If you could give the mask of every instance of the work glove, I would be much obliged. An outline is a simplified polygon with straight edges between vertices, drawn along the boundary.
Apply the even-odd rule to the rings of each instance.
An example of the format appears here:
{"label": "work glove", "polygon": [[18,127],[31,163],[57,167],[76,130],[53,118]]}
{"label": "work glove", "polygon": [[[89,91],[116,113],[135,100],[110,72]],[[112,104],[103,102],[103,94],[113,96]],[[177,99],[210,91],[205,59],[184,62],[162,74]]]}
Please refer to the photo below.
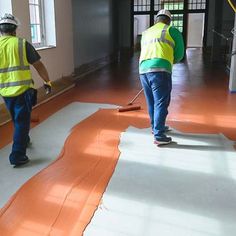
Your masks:
{"label": "work glove", "polygon": [[46,94],[50,94],[52,90],[52,86],[51,81],[47,81],[49,82],[44,82],[44,87]]}

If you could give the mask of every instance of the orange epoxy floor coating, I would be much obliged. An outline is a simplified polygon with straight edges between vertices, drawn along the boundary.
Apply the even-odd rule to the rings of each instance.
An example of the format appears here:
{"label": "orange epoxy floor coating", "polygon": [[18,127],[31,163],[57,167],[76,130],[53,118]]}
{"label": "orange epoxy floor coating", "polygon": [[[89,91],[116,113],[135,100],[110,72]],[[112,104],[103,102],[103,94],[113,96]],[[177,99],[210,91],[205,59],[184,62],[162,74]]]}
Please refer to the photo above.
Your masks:
{"label": "orange epoxy floor coating", "polygon": [[[113,172],[119,156],[118,148],[120,133],[130,125],[140,128],[145,128],[149,126],[144,97],[142,94],[137,101],[142,106],[142,110],[122,113],[112,110],[102,109],[74,127],[64,146],[58,159],[23,185],[9,201],[0,212],[0,235],[9,236],[67,235],[81,235],[99,204],[102,195]],[[173,127],[181,131],[195,133],[222,133],[230,139],[236,140],[236,122],[235,117],[236,113],[235,94],[228,93],[228,76],[219,68],[215,68],[203,63],[203,58],[200,50],[188,50],[186,63],[176,65],[173,75],[173,84],[172,101],[168,118],[168,123]],[[126,105],[140,89],[137,67],[137,56],[130,61],[123,61],[119,64],[107,67],[88,76],[78,82],[78,86],[46,104],[37,108],[34,112],[40,115],[41,121],[73,101]],[[12,125],[8,124],[0,128],[0,132],[4,137],[4,141],[1,137],[1,146],[5,145],[11,141]]]}

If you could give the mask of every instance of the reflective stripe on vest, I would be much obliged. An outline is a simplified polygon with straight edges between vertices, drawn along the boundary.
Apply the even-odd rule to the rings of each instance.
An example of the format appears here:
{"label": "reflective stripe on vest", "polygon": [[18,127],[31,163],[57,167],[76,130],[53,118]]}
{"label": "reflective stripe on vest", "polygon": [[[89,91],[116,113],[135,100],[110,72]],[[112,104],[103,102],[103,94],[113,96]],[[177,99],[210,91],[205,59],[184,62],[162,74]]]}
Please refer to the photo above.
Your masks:
{"label": "reflective stripe on vest", "polygon": [[0,69],[0,73],[13,72],[13,71],[24,70],[28,70],[31,68],[28,66],[15,66],[17,67],[12,67],[8,68]]}
{"label": "reflective stripe on vest", "polygon": [[[26,66],[24,65],[23,52],[23,39],[19,38],[18,41],[18,51],[20,63],[20,66],[11,67],[5,68],[0,69],[0,73],[4,73],[16,71],[23,70],[30,70],[30,66]],[[1,87],[1,83],[0,85]]]}
{"label": "reflective stripe on vest", "polygon": [[29,88],[33,86],[33,82],[30,70],[30,66],[27,60],[26,49],[26,44],[24,39],[11,36],[5,36],[1,37],[0,36],[1,53],[5,53],[3,61],[0,62],[0,93],[3,97],[6,96],[6,97],[17,96],[21,94]]}
{"label": "reflective stripe on vest", "polygon": [[22,80],[20,81],[12,82],[4,83],[0,83],[0,88],[4,88],[16,86],[26,85],[30,85],[34,82],[31,80]]}
{"label": "reflective stripe on vest", "polygon": [[172,66],[173,65],[174,55],[175,42],[171,36],[169,32],[170,26],[160,22],[148,29],[142,34],[141,45],[141,53],[139,61],[141,63],[146,60],[155,59],[157,59],[155,58],[167,60],[171,65]]}
{"label": "reflective stripe on vest", "polygon": [[165,25],[162,31],[161,36],[160,38],[155,38],[147,42],[143,42],[143,45],[151,44],[152,43],[161,42],[169,44],[174,50],[174,45],[175,47],[174,43],[164,37],[166,37],[167,28],[170,26],[166,25]]}

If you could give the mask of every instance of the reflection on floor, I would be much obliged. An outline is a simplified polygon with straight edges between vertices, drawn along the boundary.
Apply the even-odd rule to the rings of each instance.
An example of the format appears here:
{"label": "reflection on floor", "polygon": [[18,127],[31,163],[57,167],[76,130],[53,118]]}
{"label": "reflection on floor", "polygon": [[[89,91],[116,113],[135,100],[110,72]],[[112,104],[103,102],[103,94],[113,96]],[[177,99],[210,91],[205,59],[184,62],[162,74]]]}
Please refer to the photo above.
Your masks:
{"label": "reflection on floor", "polygon": [[89,236],[101,235],[106,236],[129,236],[149,236],[158,235],[165,236],[182,235],[197,236],[236,236],[236,227],[234,223],[236,218],[235,208],[236,204],[236,153],[233,147],[234,142],[230,141],[222,135],[188,134],[173,130],[168,134],[176,141],[169,145],[158,147],[152,144],[151,129],[139,129],[131,127],[121,136],[121,142],[119,146],[121,153],[116,169],[103,196],[102,201],[84,235]]}

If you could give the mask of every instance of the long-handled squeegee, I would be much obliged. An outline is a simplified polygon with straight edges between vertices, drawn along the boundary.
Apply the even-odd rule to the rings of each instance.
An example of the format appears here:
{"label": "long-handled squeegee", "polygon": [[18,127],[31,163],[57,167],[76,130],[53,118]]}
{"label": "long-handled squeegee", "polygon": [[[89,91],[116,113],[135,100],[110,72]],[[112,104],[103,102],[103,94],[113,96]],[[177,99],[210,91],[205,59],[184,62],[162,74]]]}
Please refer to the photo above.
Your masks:
{"label": "long-handled squeegee", "polygon": [[136,110],[140,110],[142,108],[140,107],[142,106],[138,105],[133,106],[133,103],[143,91],[143,87],[135,96],[127,105],[127,106],[122,107],[118,109],[119,112],[123,112]]}

